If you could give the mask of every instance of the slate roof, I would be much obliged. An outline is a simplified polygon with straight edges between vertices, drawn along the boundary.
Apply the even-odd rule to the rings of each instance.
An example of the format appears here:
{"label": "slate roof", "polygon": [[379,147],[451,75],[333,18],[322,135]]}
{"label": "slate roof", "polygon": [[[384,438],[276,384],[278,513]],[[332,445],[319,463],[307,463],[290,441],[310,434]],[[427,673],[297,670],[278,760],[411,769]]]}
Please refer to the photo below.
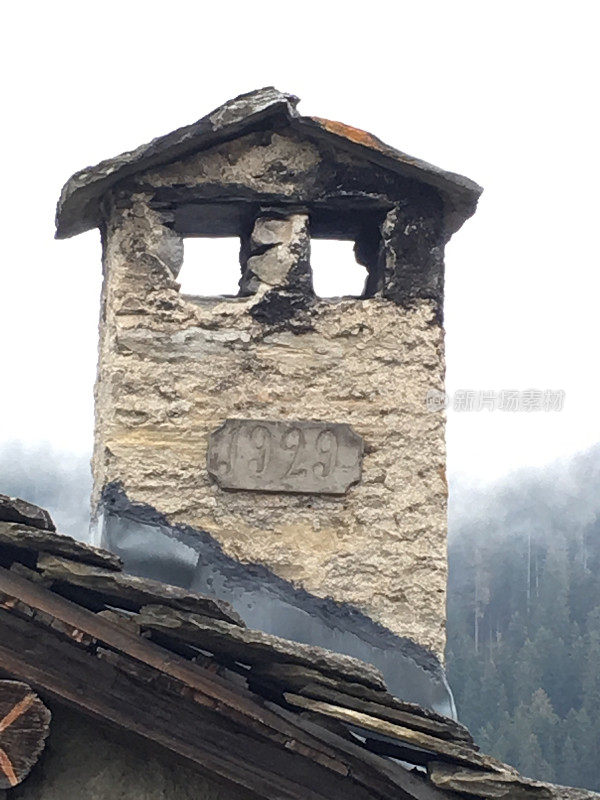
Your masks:
{"label": "slate roof", "polygon": [[175,161],[188,155],[268,124],[277,118],[285,120],[290,126],[309,138],[324,139],[339,148],[359,154],[367,160],[422,183],[435,187],[444,199],[447,230],[452,234],[473,213],[482,190],[477,184],[465,177],[439,168],[388,146],[371,134],[345,124],[321,118],[301,116],[296,109],[298,98],[269,87],[238,96],[194,123],[157,138],[133,150],[75,173],[63,187],[56,212],[56,238],[66,238],[98,226],[101,221],[100,202],[107,190],[124,179],[139,172]]}
{"label": "slate roof", "polygon": [[115,556],[52,531],[50,516],[35,513],[35,507],[19,505],[20,520],[15,522],[9,497],[0,504],[0,673],[27,683],[41,694],[155,742],[176,757],[270,800],[385,800],[449,800],[459,792],[466,797],[582,800],[600,797],[594,793],[557,787],[524,778],[512,768],[480,752],[462,724],[390,695],[378,669],[352,657],[250,630],[228,604],[218,599],[126,574]]}

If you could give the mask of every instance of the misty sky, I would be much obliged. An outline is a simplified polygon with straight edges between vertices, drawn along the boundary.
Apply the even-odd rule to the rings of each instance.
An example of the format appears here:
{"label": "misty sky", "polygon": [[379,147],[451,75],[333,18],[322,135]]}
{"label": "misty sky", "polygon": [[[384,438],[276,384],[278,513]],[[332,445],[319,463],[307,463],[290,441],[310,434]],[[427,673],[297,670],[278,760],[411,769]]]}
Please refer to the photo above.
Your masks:
{"label": "misty sky", "polygon": [[[1,361],[0,442],[49,443],[56,449],[84,455],[91,449],[101,250],[97,230],[62,242],[53,241],[53,210],[62,184],[75,171],[193,121],[239,93],[270,84],[301,96],[300,112],[335,119],[369,130],[399,149],[475,179],[485,188],[478,212],[447,246],[447,375],[449,391],[561,389],[567,393],[563,412],[449,412],[449,471],[473,481],[494,478],[518,467],[543,464],[600,441],[597,310],[600,287],[596,228],[598,215],[597,4],[590,2],[372,2],[365,4],[305,1],[302,5],[270,2],[213,4],[134,2],[73,3],[59,2],[12,4],[4,13],[2,59],[4,107],[0,309]],[[335,294],[348,272],[360,280],[347,245],[335,253],[325,247],[314,254],[323,293]],[[237,269],[235,246],[226,242],[204,255],[187,250],[186,273],[197,264],[213,281],[211,291]]]}

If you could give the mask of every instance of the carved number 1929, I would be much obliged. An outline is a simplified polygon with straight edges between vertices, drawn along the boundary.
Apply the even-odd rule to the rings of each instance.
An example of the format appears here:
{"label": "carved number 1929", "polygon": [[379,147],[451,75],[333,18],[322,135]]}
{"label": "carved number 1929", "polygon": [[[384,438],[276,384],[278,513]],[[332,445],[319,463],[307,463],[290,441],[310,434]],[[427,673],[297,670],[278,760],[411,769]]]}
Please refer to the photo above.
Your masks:
{"label": "carved number 1929", "polygon": [[361,438],[347,424],[304,421],[298,422],[245,420],[228,420],[210,436],[208,458],[208,469],[223,488],[252,489],[269,491],[342,493],[360,478],[363,446]]}

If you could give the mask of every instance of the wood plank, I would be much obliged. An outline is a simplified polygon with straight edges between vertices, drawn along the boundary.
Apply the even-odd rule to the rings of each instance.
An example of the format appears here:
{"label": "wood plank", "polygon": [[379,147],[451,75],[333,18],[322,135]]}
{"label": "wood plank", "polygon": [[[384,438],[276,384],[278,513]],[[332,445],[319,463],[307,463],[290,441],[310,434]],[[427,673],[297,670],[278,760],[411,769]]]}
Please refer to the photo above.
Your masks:
{"label": "wood plank", "polygon": [[0,790],[15,787],[25,779],[37,761],[43,749],[49,730],[51,715],[48,709],[28,685],[18,681],[0,680]]}
{"label": "wood plank", "polygon": [[303,644],[255,630],[233,626],[221,621],[208,619],[196,614],[183,613],[158,605],[143,607],[137,619],[142,628],[162,632],[217,655],[225,656],[245,664],[280,662],[314,666],[324,673],[353,680],[374,688],[385,688],[383,677],[376,667],[353,657],[332,652],[321,647]]}
{"label": "wood plank", "polygon": [[126,610],[136,611],[146,604],[159,603],[174,609],[193,612],[225,621],[235,626],[244,626],[243,622],[239,616],[227,602],[158,581],[112,571],[48,554],[40,554],[37,565],[44,577],[56,581],[60,584],[77,587],[90,593],[92,605],[96,606],[97,602],[111,604]]}
{"label": "wood plank", "polygon": [[94,645],[96,640],[84,632],[41,610],[32,608],[28,605],[17,599],[0,593],[0,607],[12,611],[21,617],[33,620],[38,623],[52,628],[58,634],[68,638],[76,642],[84,647],[90,647]]}
{"label": "wood plank", "polygon": [[122,569],[122,562],[117,556],[109,552],[78,541],[69,536],[14,522],[5,522],[0,522],[0,552],[5,548],[9,550],[22,550],[30,554],[47,553],[75,560],[82,563],[103,567],[108,570],[118,571]]}
{"label": "wood plank", "polygon": [[140,630],[139,626],[133,618],[129,614],[123,613],[113,609],[106,609],[101,611],[97,612],[99,616],[127,630],[135,636],[140,636]]}
{"label": "wood plank", "polygon": [[456,763],[503,773],[506,766],[492,758],[481,754],[469,747],[453,743],[395,724],[379,719],[363,713],[324,702],[285,692],[284,698],[290,705],[306,709],[342,720],[351,725],[411,744],[434,753],[439,753]]}
{"label": "wood plank", "polygon": [[307,684],[300,693],[304,696],[334,704],[409,728],[446,740],[467,743],[475,750],[479,749],[473,742],[472,738],[463,734],[463,729],[451,720],[442,722],[422,716],[393,708],[377,703],[360,699],[332,689],[316,684]]}
{"label": "wood plank", "polygon": [[472,744],[472,737],[465,726],[432,710],[395,697],[388,692],[372,689],[363,685],[325,675],[315,669],[292,664],[269,663],[252,666],[249,678],[250,682],[255,679],[263,685],[270,683],[293,693],[309,696],[315,696],[315,699],[324,699],[309,693],[311,691],[318,691],[320,687],[341,692],[346,695],[370,702],[440,723],[452,729],[452,738]]}

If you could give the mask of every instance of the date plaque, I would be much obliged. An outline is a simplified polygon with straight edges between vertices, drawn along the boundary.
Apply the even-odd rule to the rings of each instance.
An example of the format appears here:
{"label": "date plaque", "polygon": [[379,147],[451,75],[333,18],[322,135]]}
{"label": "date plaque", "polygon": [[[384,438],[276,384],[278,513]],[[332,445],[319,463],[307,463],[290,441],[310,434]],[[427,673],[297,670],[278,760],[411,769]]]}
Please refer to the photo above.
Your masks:
{"label": "date plaque", "polygon": [[237,419],[228,419],[210,435],[207,459],[208,472],[222,488],[274,492],[344,494],[350,486],[361,479],[363,440],[348,424],[313,421],[280,421]]}

